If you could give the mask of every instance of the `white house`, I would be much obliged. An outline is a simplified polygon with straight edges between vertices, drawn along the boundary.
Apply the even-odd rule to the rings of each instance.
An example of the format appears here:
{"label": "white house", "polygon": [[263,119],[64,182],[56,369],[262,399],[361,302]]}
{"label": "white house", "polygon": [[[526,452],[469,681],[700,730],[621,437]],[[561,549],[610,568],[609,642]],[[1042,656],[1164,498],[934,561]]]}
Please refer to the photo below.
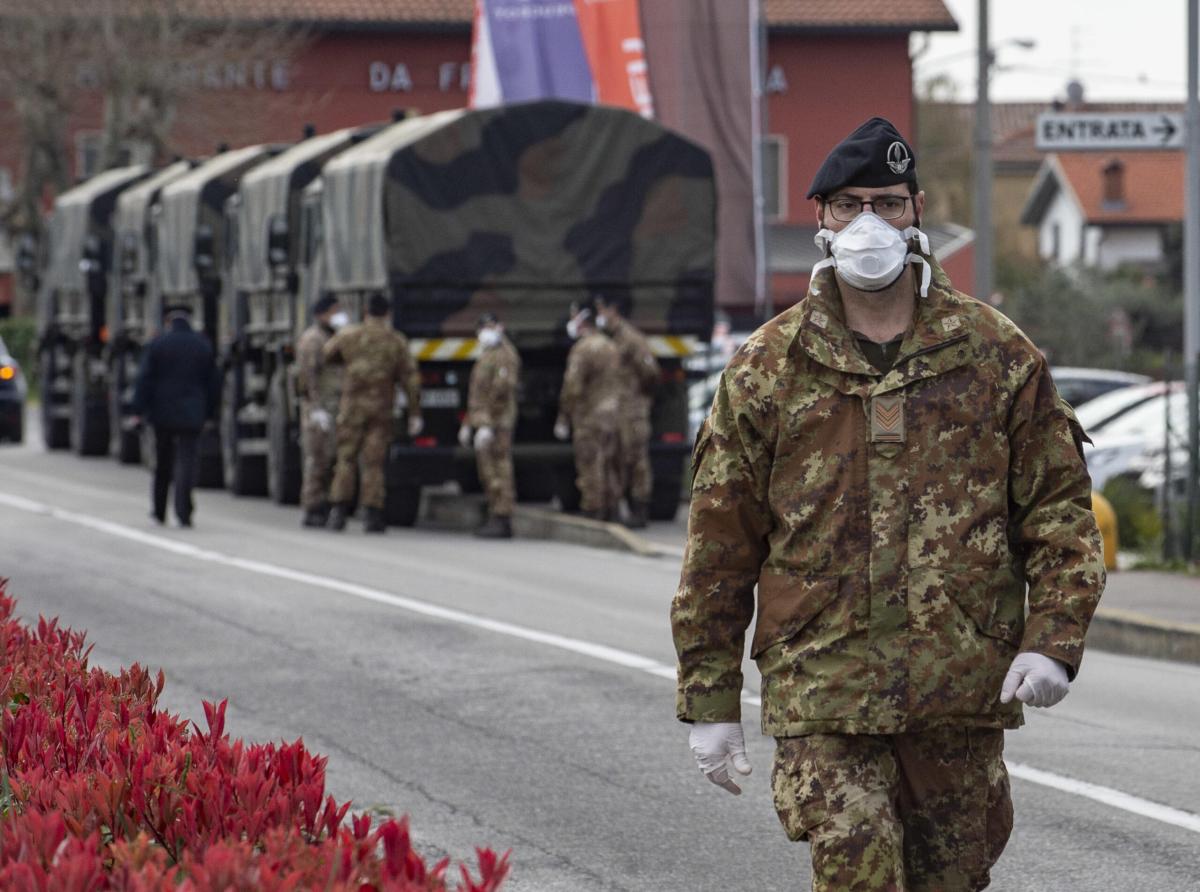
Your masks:
{"label": "white house", "polygon": [[1179,150],[1117,153],[1097,152],[1056,153],[1046,156],[1022,212],[1021,223],[1038,227],[1039,256],[1063,266],[1076,264],[1108,271],[1125,265],[1154,266],[1164,260],[1164,236],[1169,225],[1182,223],[1184,212],[1184,155]]}

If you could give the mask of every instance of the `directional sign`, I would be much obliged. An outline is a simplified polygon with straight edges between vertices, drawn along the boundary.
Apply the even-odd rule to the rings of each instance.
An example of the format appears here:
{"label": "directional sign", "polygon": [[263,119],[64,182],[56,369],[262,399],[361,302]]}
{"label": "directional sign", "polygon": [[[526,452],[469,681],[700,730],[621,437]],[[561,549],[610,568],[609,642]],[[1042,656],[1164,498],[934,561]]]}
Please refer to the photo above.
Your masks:
{"label": "directional sign", "polygon": [[1038,115],[1035,147],[1045,151],[1169,149],[1183,147],[1185,143],[1183,115],[1169,112],[1135,113],[1075,113],[1055,112]]}

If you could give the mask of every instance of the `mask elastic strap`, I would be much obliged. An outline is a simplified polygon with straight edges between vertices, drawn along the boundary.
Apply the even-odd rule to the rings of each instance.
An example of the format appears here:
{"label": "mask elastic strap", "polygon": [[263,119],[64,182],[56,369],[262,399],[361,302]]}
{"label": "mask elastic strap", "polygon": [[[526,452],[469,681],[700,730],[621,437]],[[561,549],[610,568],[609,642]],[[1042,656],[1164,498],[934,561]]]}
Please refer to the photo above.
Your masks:
{"label": "mask elastic strap", "polygon": [[920,255],[913,253],[909,253],[906,258],[906,262],[912,264],[920,264],[922,268],[921,277],[921,282],[919,293],[920,297],[928,297],[928,291],[931,283],[932,273],[930,264]]}
{"label": "mask elastic strap", "polygon": [[836,260],[832,257],[827,257],[815,263],[810,275],[810,281],[815,280],[819,272],[826,268],[834,268],[836,265]]}
{"label": "mask elastic strap", "polygon": [[830,253],[830,248],[835,235],[832,231],[826,228],[822,228],[814,235],[814,244],[828,257]]}
{"label": "mask elastic strap", "polygon": [[904,230],[903,235],[906,241],[917,237],[922,254],[927,255],[931,254],[930,243],[927,235],[921,230],[914,226],[911,226]]}

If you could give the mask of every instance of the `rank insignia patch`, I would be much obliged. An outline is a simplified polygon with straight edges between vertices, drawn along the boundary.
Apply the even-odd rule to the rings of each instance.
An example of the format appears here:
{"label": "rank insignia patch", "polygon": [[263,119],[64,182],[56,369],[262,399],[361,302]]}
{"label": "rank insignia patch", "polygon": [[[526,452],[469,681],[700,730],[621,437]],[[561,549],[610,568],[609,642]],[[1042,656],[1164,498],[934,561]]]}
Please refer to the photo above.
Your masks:
{"label": "rank insignia patch", "polygon": [[903,397],[895,395],[873,397],[870,402],[871,434],[871,443],[905,443]]}

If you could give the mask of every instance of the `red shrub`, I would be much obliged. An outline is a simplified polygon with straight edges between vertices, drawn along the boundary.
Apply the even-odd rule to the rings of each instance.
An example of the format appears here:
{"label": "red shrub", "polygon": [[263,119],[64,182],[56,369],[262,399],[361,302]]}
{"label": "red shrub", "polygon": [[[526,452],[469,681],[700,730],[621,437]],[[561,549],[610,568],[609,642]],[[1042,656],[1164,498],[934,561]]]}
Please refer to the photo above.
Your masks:
{"label": "red shrub", "polygon": [[347,816],[350,805],[325,794],[325,758],[309,753],[299,740],[291,744],[245,744],[224,734],[226,701],[205,704],[206,730],[155,708],[165,680],[135,665],[116,675],[88,667],[83,635],[41,618],[33,631],[13,618],[14,603],[0,578],[0,888],[22,892],[91,892],[97,890],[208,892],[321,889],[333,892],[495,892],[509,871],[508,856],[477,849],[479,880],[460,866],[461,882],[453,888],[447,879],[448,859],[430,867],[412,847],[407,821],[388,820],[376,827],[366,815]]}

